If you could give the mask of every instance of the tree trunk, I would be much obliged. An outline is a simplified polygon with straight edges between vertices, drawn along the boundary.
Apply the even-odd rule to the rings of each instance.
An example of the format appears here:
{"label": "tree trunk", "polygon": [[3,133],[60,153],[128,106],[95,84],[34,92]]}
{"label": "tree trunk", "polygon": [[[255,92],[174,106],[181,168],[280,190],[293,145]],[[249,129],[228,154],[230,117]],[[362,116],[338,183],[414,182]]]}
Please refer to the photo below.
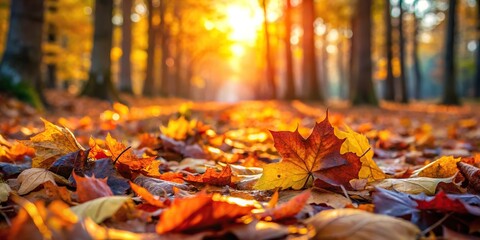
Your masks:
{"label": "tree trunk", "polygon": [[170,56],[169,46],[170,36],[167,25],[165,21],[165,18],[167,6],[166,0],[160,0],[160,22],[159,33],[160,37],[161,49],[160,68],[161,74],[160,95],[168,97],[172,79],[170,79],[170,71],[167,62]]}
{"label": "tree trunk", "polygon": [[387,75],[385,80],[384,99],[388,101],[395,101],[395,85],[393,73],[392,58],[393,60],[392,43],[392,30],[391,9],[390,0],[385,0],[385,17],[386,41],[385,45],[386,49],[386,63]]}
{"label": "tree trunk", "polygon": [[474,97],[478,99],[479,97],[480,99],[480,4],[478,3],[476,4],[477,8],[477,41],[476,60],[476,69],[475,84]]}
{"label": "tree trunk", "polygon": [[175,95],[178,97],[188,98],[189,90],[186,81],[187,81],[183,76],[182,72],[183,72],[182,66],[183,58],[183,41],[184,29],[181,9],[182,7],[182,1],[174,1],[174,12],[175,16],[178,26],[178,31],[175,37],[175,62],[174,66],[175,68],[174,72],[175,74],[173,83],[175,83],[174,88]]}
{"label": "tree trunk", "polygon": [[271,54],[270,44],[269,25],[267,19],[267,0],[262,0],[262,4],[264,21],[264,25],[265,47],[265,54],[266,66],[267,90],[268,88],[267,93],[269,98],[271,99],[275,99],[276,97],[276,89],[275,72],[273,60]]}
{"label": "tree trunk", "polygon": [[[45,53],[56,60],[47,63],[45,87],[51,89],[56,88],[57,82],[57,66],[56,62],[58,57],[56,52]],[[47,26],[47,42],[52,45],[58,44],[57,41],[57,36],[58,32],[57,28],[57,23],[53,22],[48,22]],[[58,0],[50,0],[50,3],[48,7],[48,12],[53,15],[57,14],[58,10]]]}
{"label": "tree trunk", "polygon": [[16,0],[11,2],[11,9],[9,27],[4,55],[0,64],[0,91],[8,92],[14,95],[21,100],[28,102],[38,108],[42,109],[46,101],[43,92],[43,86],[40,69],[41,65],[42,51],[41,47],[44,16],[44,0]]}
{"label": "tree trunk", "polygon": [[122,41],[121,43],[122,53],[120,65],[120,78],[119,85],[120,91],[130,94],[133,94],[131,75],[131,62],[132,36],[132,24],[130,16],[131,15],[132,3],[133,0],[122,0],[122,14],[123,18],[122,31]]}
{"label": "tree trunk", "polygon": [[113,0],[95,0],[94,30],[93,49],[91,55],[91,64],[89,78],[82,92],[82,95],[92,97],[113,101],[120,101],[120,99],[117,91],[113,84],[111,77],[111,61],[110,54],[112,46],[113,26],[112,20],[113,10]]}
{"label": "tree trunk", "polygon": [[291,34],[292,23],[291,16],[292,8],[290,0],[285,0],[286,4],[285,12],[284,17],[285,31],[284,42],[285,48],[286,74],[286,86],[285,99],[291,100],[296,98],[296,91],[294,75],[293,70],[293,62],[291,46],[290,42]]}
{"label": "tree trunk", "polygon": [[449,5],[447,22],[446,41],[445,67],[444,82],[444,88],[443,95],[442,104],[453,105],[460,105],[460,100],[457,94],[456,87],[455,64],[455,42],[456,14],[456,10],[457,0],[449,0]]}
{"label": "tree trunk", "polygon": [[352,42],[352,57],[351,72],[350,97],[352,104],[357,105],[367,104],[368,105],[377,105],[377,99],[374,88],[372,77],[371,45],[371,31],[372,23],[371,14],[372,0],[356,1],[354,20],[352,26],[353,35]]}
{"label": "tree trunk", "polygon": [[400,11],[398,28],[399,34],[399,50],[400,54],[399,58],[400,66],[400,76],[399,80],[400,86],[400,102],[403,103],[408,103],[408,96],[407,79],[406,75],[407,75],[405,67],[405,41],[403,27],[403,17],[404,13],[403,6],[403,0],[399,0],[399,5]]}
{"label": "tree trunk", "polygon": [[143,89],[143,94],[150,97],[157,96],[159,92],[158,91],[157,81],[155,81],[154,72],[155,45],[155,31],[153,23],[153,12],[154,14],[153,0],[148,0],[147,2],[148,16],[147,20],[148,28],[148,40],[147,38],[148,44],[147,51],[146,74]]}
{"label": "tree trunk", "polygon": [[[415,14],[414,12],[413,14],[414,26],[412,50],[413,54],[413,64],[415,80],[415,98],[418,100],[422,98],[421,94],[422,82],[421,69],[420,65],[420,61],[418,53],[418,46],[419,24],[418,19]],[[414,0],[414,8],[415,8],[418,2],[418,0]]]}
{"label": "tree trunk", "polygon": [[303,37],[303,64],[303,82],[306,99],[311,100],[316,100],[322,102],[324,101],[322,93],[319,88],[317,77],[317,69],[315,53],[316,52],[315,43],[314,27],[313,24],[315,16],[314,9],[314,0],[302,0],[303,28],[304,32]]}

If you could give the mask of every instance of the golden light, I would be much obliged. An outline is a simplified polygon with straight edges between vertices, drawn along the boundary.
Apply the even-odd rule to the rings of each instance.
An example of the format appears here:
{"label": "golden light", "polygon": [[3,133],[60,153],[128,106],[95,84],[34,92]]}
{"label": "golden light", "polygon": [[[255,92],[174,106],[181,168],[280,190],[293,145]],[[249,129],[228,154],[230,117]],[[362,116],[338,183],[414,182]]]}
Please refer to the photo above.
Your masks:
{"label": "golden light", "polygon": [[227,17],[226,22],[229,27],[231,31],[229,36],[230,40],[249,43],[249,44],[253,44],[257,38],[257,34],[258,30],[262,27],[263,21],[263,15],[261,10],[258,6],[238,5],[229,5],[226,9],[226,15]]}

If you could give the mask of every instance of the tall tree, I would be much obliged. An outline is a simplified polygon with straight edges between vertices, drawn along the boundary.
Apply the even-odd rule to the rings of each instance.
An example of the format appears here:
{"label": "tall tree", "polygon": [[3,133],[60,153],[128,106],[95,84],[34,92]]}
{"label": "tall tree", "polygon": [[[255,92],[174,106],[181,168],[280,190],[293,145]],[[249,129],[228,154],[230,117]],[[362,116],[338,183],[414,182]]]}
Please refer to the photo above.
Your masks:
{"label": "tall tree", "polygon": [[476,98],[480,98],[480,33],[480,3],[477,2],[476,7],[477,5],[477,44],[478,48],[477,46],[476,56],[476,67],[475,86],[474,97]]}
{"label": "tall tree", "polygon": [[390,0],[385,0],[385,12],[384,10],[385,18],[385,36],[386,64],[387,75],[385,80],[384,99],[388,101],[395,101],[395,83],[393,73],[392,58],[393,60],[392,43],[392,26],[391,11],[391,7]]}
{"label": "tall tree", "polygon": [[317,77],[317,68],[315,52],[315,44],[314,25],[313,25],[315,17],[314,4],[314,0],[302,0],[302,13],[303,36],[303,59],[302,68],[303,80],[305,88],[304,88],[306,99],[311,100],[323,101],[323,94],[319,89]]}
{"label": "tall tree", "polygon": [[[46,76],[45,87],[52,89],[56,87],[57,81],[57,60],[48,61],[46,65]],[[55,45],[57,44],[58,27],[56,22],[50,20],[47,24],[47,40],[48,44]],[[48,14],[56,15],[58,11],[58,0],[51,0],[47,2],[47,6]],[[57,54],[56,51],[54,51],[45,54],[50,56],[55,58]]]}
{"label": "tall tree", "polygon": [[442,102],[443,104],[452,105],[460,105],[460,100],[457,93],[456,81],[455,70],[455,42],[456,20],[456,14],[457,0],[449,0],[449,5],[447,23],[446,39],[445,44],[446,44],[445,55],[445,65],[444,84],[444,88]]}
{"label": "tall tree", "polygon": [[371,14],[372,0],[364,0],[355,2],[355,12],[353,17],[352,26],[353,35],[352,42],[351,72],[350,87],[350,97],[352,104],[357,105],[365,104],[370,105],[377,105],[377,99],[374,88],[372,76],[371,45],[371,33],[372,23]]}
{"label": "tall tree", "polygon": [[94,25],[94,30],[93,49],[91,55],[91,65],[90,67],[89,78],[81,94],[82,95],[113,101],[120,101],[120,99],[117,91],[113,84],[111,76],[111,61],[110,54],[112,46],[113,26],[112,20],[113,12],[113,0],[95,0]]}
{"label": "tall tree", "polygon": [[265,43],[265,49],[266,71],[266,76],[267,80],[269,97],[272,99],[276,99],[276,87],[275,74],[274,61],[272,57],[270,39],[269,29],[269,25],[267,17],[267,0],[262,0],[263,16]]}
{"label": "tall tree", "polygon": [[285,0],[284,22],[285,32],[284,36],[285,56],[285,60],[286,64],[285,68],[286,86],[285,98],[290,100],[296,98],[296,91],[294,75],[293,70],[293,62],[291,46],[290,42],[292,27],[292,22],[291,17],[292,9],[291,0]]}
{"label": "tall tree", "polygon": [[11,9],[9,27],[5,51],[0,64],[0,91],[4,91],[12,93],[22,100],[27,101],[41,109],[46,102],[43,93],[43,86],[40,72],[42,53],[41,47],[44,16],[44,0],[16,0],[11,2]]}
{"label": "tall tree", "polygon": [[[413,11],[413,28],[414,26],[413,37],[412,49],[413,59],[413,67],[415,79],[415,97],[417,100],[422,98],[421,97],[422,77],[421,73],[420,60],[418,50],[418,39],[420,26],[419,23],[418,18],[415,11]],[[413,7],[415,10],[418,3],[418,0],[414,0]]]}
{"label": "tall tree", "polygon": [[171,95],[172,93],[170,91],[174,83],[170,76],[170,71],[168,61],[170,58],[170,36],[169,27],[166,21],[167,1],[165,0],[160,0],[159,13],[160,11],[160,24],[158,32],[160,39],[161,54],[160,63],[161,78],[160,89],[160,94],[163,96]]}
{"label": "tall tree", "polygon": [[122,40],[121,44],[122,54],[120,61],[120,68],[119,85],[120,91],[131,94],[133,94],[132,86],[131,73],[131,62],[132,38],[132,23],[130,18],[133,2],[132,0],[122,0],[122,14],[123,18],[122,29]]}
{"label": "tall tree", "polygon": [[[156,96],[159,94],[158,90],[157,81],[155,80],[154,73],[155,46],[155,30],[153,22],[154,8],[153,4],[153,0],[147,0],[147,4],[148,14],[147,18],[148,32],[148,42],[147,53],[146,68],[146,72],[145,79],[143,87],[143,94],[146,96]],[[162,0],[161,5],[164,1]],[[160,20],[163,22],[163,19]]]}
{"label": "tall tree", "polygon": [[408,103],[407,79],[406,75],[405,58],[405,39],[404,34],[403,19],[404,13],[403,4],[403,0],[399,0],[398,5],[399,3],[400,12],[398,25],[399,39],[398,43],[399,45],[399,52],[400,74],[399,79],[400,89],[400,102],[403,103]]}

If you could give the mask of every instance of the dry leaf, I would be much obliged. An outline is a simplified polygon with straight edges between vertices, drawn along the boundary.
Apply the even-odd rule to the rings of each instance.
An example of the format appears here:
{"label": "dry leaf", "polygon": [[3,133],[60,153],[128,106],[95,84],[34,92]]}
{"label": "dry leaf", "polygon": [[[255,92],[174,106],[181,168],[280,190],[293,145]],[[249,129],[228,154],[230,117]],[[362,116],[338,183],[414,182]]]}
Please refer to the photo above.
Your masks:
{"label": "dry leaf", "polygon": [[229,165],[227,165],[219,172],[217,172],[215,168],[207,168],[206,172],[203,174],[195,176],[193,175],[188,175],[185,179],[186,181],[200,183],[213,185],[217,186],[221,186],[230,185],[232,178],[232,171]]}
{"label": "dry leaf", "polygon": [[104,197],[95,199],[81,204],[70,208],[72,212],[73,212],[78,216],[84,218],[88,217],[92,219],[96,223],[100,223],[109,218],[113,216],[127,201],[131,201],[131,198],[127,196],[110,196],[108,197]]}
{"label": "dry leaf", "polygon": [[194,196],[181,199],[175,199],[170,208],[166,209],[162,214],[159,222],[156,227],[156,232],[160,234],[171,232],[180,232],[188,230],[200,230],[207,227],[224,224],[235,220],[250,213],[255,207],[251,206],[242,206],[222,200],[221,195],[215,195],[211,196],[202,192]]}
{"label": "dry leaf", "polygon": [[413,172],[412,177],[419,177],[442,178],[446,178],[451,177],[457,173],[458,169],[456,164],[462,159],[460,158],[455,158],[452,156],[444,156],[440,158],[415,171]]}
{"label": "dry leaf", "polygon": [[[292,198],[287,202],[279,205],[273,208],[267,209],[260,217],[263,219],[270,219],[276,221],[288,218],[295,217],[304,207],[311,195],[311,190],[306,190]],[[278,194],[277,197],[278,199]]]}
{"label": "dry leaf", "polygon": [[73,152],[80,150],[84,151],[85,150],[77,141],[75,137],[71,131],[66,128],[60,127],[44,119],[42,119],[45,125],[45,130],[36,135],[29,140],[21,141],[26,145],[35,149],[35,156],[32,161],[32,167],[37,168],[48,168],[57,158],[67,154]]}
{"label": "dry leaf", "polygon": [[3,182],[0,182],[0,203],[7,201],[11,191],[12,191],[10,187],[7,183]]}
{"label": "dry leaf", "polygon": [[194,120],[190,121],[186,120],[184,116],[181,116],[181,117],[175,120],[171,119],[169,121],[167,127],[161,126],[160,127],[161,132],[166,136],[176,140],[182,140],[186,139],[188,135],[193,133],[193,130],[196,126],[198,121]]}
{"label": "dry leaf", "polygon": [[146,202],[151,205],[159,208],[163,208],[167,207],[167,204],[162,201],[159,200],[158,197],[157,197],[153,195],[146,189],[132,182],[130,182],[130,185],[133,191],[139,196]]}
{"label": "dry leaf", "polygon": [[433,178],[419,177],[415,178],[393,179],[385,179],[379,182],[371,183],[376,187],[392,190],[392,189],[397,191],[406,193],[411,194],[417,194],[424,193],[428,195],[435,195],[437,185],[441,182],[448,183],[452,183],[454,176],[447,178]]}
{"label": "dry leaf", "polygon": [[68,183],[68,180],[43,168],[32,168],[25,170],[18,176],[17,181],[20,186],[19,191],[18,189],[18,194],[23,195],[28,193],[32,191],[39,186],[48,181],[49,181],[55,184],[56,180],[64,183]]}
{"label": "dry leaf", "polygon": [[375,214],[360,210],[352,209],[333,209],[323,211],[308,219],[304,222],[311,225],[315,228],[316,232],[314,239],[342,239],[346,240],[369,239],[382,239],[399,240],[416,239],[420,231],[416,226],[409,222],[404,220],[383,215]]}
{"label": "dry leaf", "polygon": [[457,165],[461,172],[468,182],[468,188],[473,192],[475,192],[480,193],[480,169],[474,166],[462,162],[458,162]]}
{"label": "dry leaf", "polygon": [[[280,187],[281,189],[292,188],[296,190],[310,186],[314,179],[314,172],[325,170],[319,175],[325,176],[324,181],[329,179],[329,174],[333,170],[337,174],[334,168],[351,163],[346,159],[346,155],[340,154],[340,148],[344,141],[337,138],[334,133],[334,129],[329,122],[327,115],[323,121],[316,124],[310,136],[306,140],[301,136],[297,129],[295,132],[281,131],[279,132],[271,131],[274,141],[274,146],[282,157],[282,161],[278,163],[267,164],[264,168],[263,174],[254,187],[259,190],[266,190]],[[349,172],[357,170],[355,166],[348,166]],[[340,180],[346,180],[347,184],[350,179],[337,179]],[[360,162],[357,158],[359,170]],[[354,177],[358,176],[358,170]]]}
{"label": "dry leaf", "polygon": [[335,135],[341,139],[345,139],[340,150],[340,154],[344,154],[348,152],[352,152],[359,156],[362,164],[360,170],[358,174],[358,178],[362,179],[366,179],[370,182],[383,179],[385,178],[385,175],[381,169],[377,165],[373,159],[374,152],[370,145],[368,140],[365,135],[356,132],[346,125],[345,124],[346,131],[339,130],[338,128],[335,128]]}
{"label": "dry leaf", "polygon": [[76,193],[78,197],[78,201],[81,203],[89,201],[98,198],[102,197],[113,196],[113,193],[107,183],[107,178],[99,179],[94,177],[96,176],[94,175],[91,177],[87,176],[83,177],[79,176],[73,171],[73,176],[76,182],[77,189]]}

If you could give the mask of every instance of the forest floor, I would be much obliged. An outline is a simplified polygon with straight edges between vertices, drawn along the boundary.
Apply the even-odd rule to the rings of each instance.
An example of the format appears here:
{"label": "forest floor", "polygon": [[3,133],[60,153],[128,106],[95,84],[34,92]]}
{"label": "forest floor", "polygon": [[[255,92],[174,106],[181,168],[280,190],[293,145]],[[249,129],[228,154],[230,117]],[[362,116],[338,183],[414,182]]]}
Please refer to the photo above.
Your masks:
{"label": "forest floor", "polygon": [[456,108],[426,103],[399,104],[382,103],[380,107],[351,107],[346,104],[335,102],[323,105],[298,101],[248,101],[236,103],[194,102],[178,99],[150,99],[124,96],[129,106],[87,98],[76,98],[63,92],[49,91],[46,95],[53,108],[42,114],[18,101],[0,95],[0,215],[0,238],[31,239],[52,236],[63,238],[80,234],[97,238],[192,238],[280,239],[289,237],[316,238],[334,237],[355,239],[361,236],[368,236],[373,239],[400,239],[404,237],[436,237],[452,238],[480,236],[480,119],[480,105],[472,102]]}

